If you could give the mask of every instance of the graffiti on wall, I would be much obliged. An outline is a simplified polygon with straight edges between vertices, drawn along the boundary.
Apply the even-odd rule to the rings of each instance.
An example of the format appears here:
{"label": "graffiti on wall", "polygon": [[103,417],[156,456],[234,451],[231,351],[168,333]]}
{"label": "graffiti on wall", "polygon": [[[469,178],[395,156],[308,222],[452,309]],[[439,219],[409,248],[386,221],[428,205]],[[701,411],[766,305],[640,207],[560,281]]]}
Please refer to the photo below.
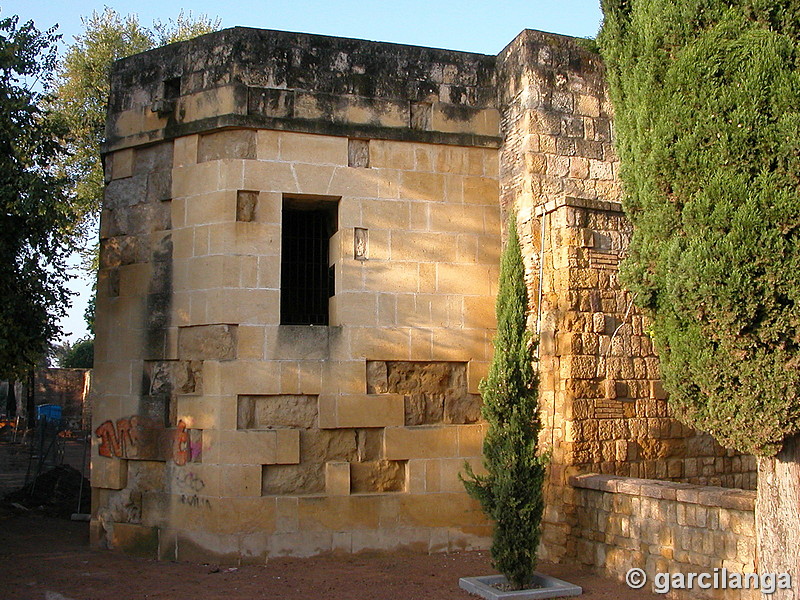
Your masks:
{"label": "graffiti on wall", "polygon": [[96,436],[101,440],[98,451],[101,456],[131,459],[150,460],[171,460],[178,465],[184,465],[189,462],[200,462],[202,451],[202,430],[189,430],[181,419],[175,429],[168,429],[158,425],[152,418],[135,415],[119,419],[115,422],[108,420],[101,424],[95,431]]}
{"label": "graffiti on wall", "polygon": [[178,474],[175,480],[175,488],[179,493],[179,499],[180,503],[194,508],[211,508],[210,500],[200,495],[206,486],[205,481],[198,475],[192,471],[185,471]]}

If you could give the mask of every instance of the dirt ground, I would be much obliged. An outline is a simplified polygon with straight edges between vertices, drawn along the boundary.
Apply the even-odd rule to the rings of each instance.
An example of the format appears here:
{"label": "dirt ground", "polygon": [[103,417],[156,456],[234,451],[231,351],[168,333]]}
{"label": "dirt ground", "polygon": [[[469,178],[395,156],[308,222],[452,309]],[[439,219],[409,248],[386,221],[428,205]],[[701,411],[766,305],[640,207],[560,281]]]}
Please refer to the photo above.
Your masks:
{"label": "dirt ground", "polygon": [[[487,552],[472,552],[428,555],[403,553],[380,553],[342,557],[321,557],[306,559],[274,559],[265,566],[247,566],[234,569],[209,565],[153,561],[125,556],[115,552],[90,549],[88,545],[88,524],[27,514],[21,516],[5,512],[0,515],[0,600],[125,600],[151,599],[168,600],[245,600],[268,599],[295,600],[468,600],[472,597],[458,587],[458,577],[493,573]],[[539,570],[582,586],[586,600],[654,600],[660,596],[629,589],[625,584],[600,577],[580,568],[542,563]]]}
{"label": "dirt ground", "polygon": [[[233,568],[187,563],[161,562],[126,556],[116,552],[90,549],[88,542],[88,523],[46,517],[34,511],[21,512],[0,506],[0,600],[131,600],[148,599],[171,600],[250,600],[269,599],[292,600],[467,600],[474,598],[458,587],[459,577],[494,574],[488,552],[472,552],[442,554],[376,553],[339,557],[318,557],[307,559],[273,559],[267,565]],[[569,566],[540,563],[538,570],[582,586],[586,600],[654,600],[660,596],[630,589],[623,583],[597,576],[584,569]],[[29,453],[23,444],[11,443],[0,435],[0,495],[22,486],[30,466]],[[79,440],[67,440],[64,451],[64,462],[79,470],[85,469],[83,443]]]}

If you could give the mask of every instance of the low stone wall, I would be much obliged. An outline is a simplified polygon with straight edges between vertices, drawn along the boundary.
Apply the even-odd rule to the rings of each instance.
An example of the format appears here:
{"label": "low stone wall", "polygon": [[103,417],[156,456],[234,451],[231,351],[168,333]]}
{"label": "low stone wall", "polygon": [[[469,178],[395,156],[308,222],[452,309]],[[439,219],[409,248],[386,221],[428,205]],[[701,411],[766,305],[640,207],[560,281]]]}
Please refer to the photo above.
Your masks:
{"label": "low stone wall", "polygon": [[[720,579],[727,573],[753,573],[756,565],[755,492],[750,491],[663,481],[593,474],[570,477],[571,491],[567,512],[571,527],[567,540],[567,556],[623,581],[631,568],[642,568],[648,577],[645,589],[660,592],[654,586],[656,573],[708,573]],[[717,589],[702,589],[696,581],[692,589],[680,591],[672,590],[666,598],[697,598],[753,599],[762,597],[757,590]]]}

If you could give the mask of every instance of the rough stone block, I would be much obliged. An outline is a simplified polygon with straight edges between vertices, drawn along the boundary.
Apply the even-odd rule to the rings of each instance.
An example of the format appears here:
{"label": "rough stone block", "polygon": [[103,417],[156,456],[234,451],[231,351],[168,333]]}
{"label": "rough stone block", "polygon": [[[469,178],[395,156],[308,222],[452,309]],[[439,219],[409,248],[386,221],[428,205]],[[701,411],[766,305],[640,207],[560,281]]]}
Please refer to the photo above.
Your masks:
{"label": "rough stone block", "polygon": [[225,130],[199,136],[197,162],[203,162],[224,159],[256,159],[256,130]]}
{"label": "rough stone block", "polygon": [[372,394],[387,393],[389,390],[387,363],[384,361],[366,361],[366,377],[367,393]]}
{"label": "rough stone block", "polygon": [[325,470],[323,464],[290,464],[286,465],[264,465],[262,473],[262,495],[292,496],[314,494],[321,494],[325,492]]}
{"label": "rough stone block", "polygon": [[238,400],[238,407],[237,428],[244,429],[312,428],[316,426],[318,409],[316,396],[308,395],[239,395]]}
{"label": "rough stone block", "polygon": [[240,222],[252,222],[257,220],[257,215],[259,195],[258,191],[239,190],[237,193],[236,210],[236,220]]}
{"label": "rough stone block", "polygon": [[429,396],[425,394],[410,394],[404,396],[404,424],[409,426],[442,423],[444,416],[444,399],[439,395]]}
{"label": "rough stone block", "polygon": [[405,491],[406,473],[406,461],[381,460],[377,461],[357,462],[350,463],[350,490],[352,494],[398,492]]}
{"label": "rough stone block", "polygon": [[204,325],[179,328],[178,350],[180,358],[186,360],[232,360],[236,358],[236,344],[237,325]]}
{"label": "rough stone block", "polygon": [[356,139],[348,139],[348,166],[362,168],[370,168],[370,140]]}

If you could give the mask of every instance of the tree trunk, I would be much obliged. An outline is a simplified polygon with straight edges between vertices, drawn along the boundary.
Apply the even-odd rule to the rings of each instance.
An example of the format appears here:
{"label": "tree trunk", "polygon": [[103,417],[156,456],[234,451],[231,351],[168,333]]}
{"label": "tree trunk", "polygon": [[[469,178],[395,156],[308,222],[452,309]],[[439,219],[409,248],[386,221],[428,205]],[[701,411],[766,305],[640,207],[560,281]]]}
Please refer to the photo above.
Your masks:
{"label": "tree trunk", "polygon": [[26,427],[32,429],[36,427],[37,421],[35,411],[35,373],[32,368],[29,373],[28,384],[26,391]]}
{"label": "tree trunk", "polygon": [[6,401],[6,413],[9,418],[16,416],[16,403],[17,403],[15,390],[16,382],[14,379],[10,379],[8,383],[8,391]]}
{"label": "tree trunk", "polygon": [[770,600],[800,600],[800,434],[787,438],[781,451],[775,458],[758,458],[758,484],[756,508],[756,527],[758,538],[758,572],[763,573],[790,573],[792,582],[792,590],[777,590]]}

